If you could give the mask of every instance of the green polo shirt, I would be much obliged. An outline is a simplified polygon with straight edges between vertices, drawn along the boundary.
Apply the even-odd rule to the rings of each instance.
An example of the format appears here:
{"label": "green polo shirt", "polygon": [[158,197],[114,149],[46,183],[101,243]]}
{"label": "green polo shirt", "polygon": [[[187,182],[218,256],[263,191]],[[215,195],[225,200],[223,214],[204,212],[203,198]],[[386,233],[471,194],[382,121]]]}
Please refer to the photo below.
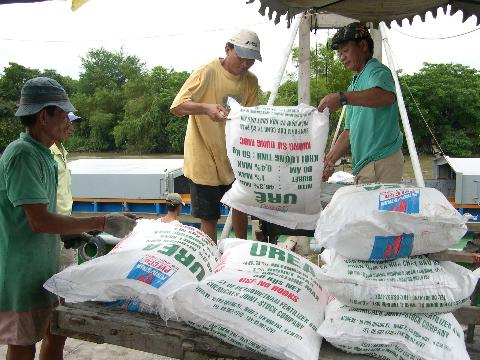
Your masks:
{"label": "green polo shirt", "polygon": [[55,212],[57,179],[57,165],[49,149],[25,133],[21,133],[20,138],[8,145],[0,159],[0,312],[13,311],[19,312],[28,311],[50,305],[57,301],[57,297],[44,289],[43,284],[47,279],[57,272],[58,266],[58,235],[33,232],[23,209],[22,204],[48,204],[49,212]]}
{"label": "green polo shirt", "polygon": [[[399,115],[397,102],[396,101],[391,105],[379,108],[373,108],[362,106],[347,106],[345,129],[349,129],[350,133],[350,141],[352,156],[352,173],[355,175],[366,165],[370,162],[385,158],[400,150],[403,142],[403,136],[399,126]],[[367,63],[364,68],[359,74],[355,75],[347,91],[359,91],[377,87],[395,93],[395,84],[390,69],[375,59],[371,59]]]}

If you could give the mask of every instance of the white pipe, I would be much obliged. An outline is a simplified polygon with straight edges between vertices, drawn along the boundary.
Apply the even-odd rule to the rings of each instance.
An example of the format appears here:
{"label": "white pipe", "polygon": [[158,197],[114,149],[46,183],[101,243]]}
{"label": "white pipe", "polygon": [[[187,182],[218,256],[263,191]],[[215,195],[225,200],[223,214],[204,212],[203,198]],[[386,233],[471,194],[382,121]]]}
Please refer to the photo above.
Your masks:
{"label": "white pipe", "polygon": [[331,144],[330,149],[331,151],[335,143],[338,136],[339,131],[340,129],[343,118],[345,112],[346,106],[343,106],[342,109],[337,125],[333,138]]}
{"label": "white pipe", "polygon": [[230,208],[230,210],[221,233],[220,239],[224,239],[228,237],[232,228],[232,211]]}
{"label": "white pipe", "polygon": [[310,25],[311,15],[307,15],[301,17],[298,33],[298,99],[297,104],[303,104],[311,105],[310,82],[311,73],[310,58]]}
{"label": "white pipe", "polygon": [[290,38],[284,51],[282,61],[280,67],[274,80],[274,85],[268,100],[267,105],[273,105],[277,95],[279,86],[285,71],[286,66],[288,62],[295,39],[297,35],[302,15],[301,15],[296,18],[291,30]]}
{"label": "white pipe", "polygon": [[425,187],[425,185],[413,137],[403,97],[398,78],[387,37],[385,24],[382,22],[380,25],[380,29],[382,36],[382,40],[385,45],[384,47],[387,57],[390,69],[394,79],[397,97],[397,100],[401,118],[404,131],[415,176],[416,182],[418,187]]}

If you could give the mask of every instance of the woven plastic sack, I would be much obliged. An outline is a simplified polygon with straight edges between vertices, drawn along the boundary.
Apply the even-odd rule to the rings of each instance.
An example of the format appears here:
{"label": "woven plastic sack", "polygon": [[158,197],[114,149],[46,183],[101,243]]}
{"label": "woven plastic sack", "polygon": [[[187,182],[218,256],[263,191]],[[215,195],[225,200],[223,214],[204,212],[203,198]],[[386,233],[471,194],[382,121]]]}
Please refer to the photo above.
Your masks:
{"label": "woven plastic sack", "polygon": [[334,296],[342,303],[356,308],[395,312],[428,313],[451,312],[464,305],[470,305],[470,296],[474,290],[478,280],[478,275],[468,269],[449,261],[434,261],[425,256],[410,257],[380,262],[371,262],[351,259],[347,259],[340,255],[336,255],[333,261],[323,266],[319,281],[329,294]]}
{"label": "woven plastic sack", "polygon": [[455,318],[451,313],[441,314],[423,314],[397,313],[355,309],[341,304],[337,299],[327,305],[325,316],[325,320],[318,331],[322,337],[336,347],[350,353],[366,355],[385,360],[422,360],[426,359],[445,360],[464,360],[469,359],[464,340],[464,334],[462,328]]}
{"label": "woven plastic sack", "polygon": [[459,214],[448,201],[442,193],[432,188],[423,188],[409,187],[398,184],[371,184],[365,185],[345,186],[337,190],[330,202],[322,212],[315,231],[315,238],[319,246],[335,249],[341,255],[353,259],[378,261],[441,251],[458,242],[467,231],[466,224],[468,217]]}
{"label": "woven plastic sack", "polygon": [[223,249],[223,255],[214,273],[197,284],[190,284],[177,291],[174,295],[175,308],[182,319],[192,326],[204,331],[229,343],[245,349],[280,359],[317,360],[322,340],[316,331],[323,320],[327,296],[320,287],[316,279],[320,268],[290,251],[281,249],[275,245],[240,239],[225,239],[218,246]]}
{"label": "woven plastic sack", "polygon": [[322,176],[324,151],[328,133],[328,112],[319,113],[316,108],[302,104],[298,106],[270,106],[242,107],[234,100],[229,97],[230,112],[226,127],[227,152],[236,180],[231,189],[222,197],[222,202],[229,206],[272,223],[294,229],[304,229],[313,230],[321,212],[320,185]]}
{"label": "woven plastic sack", "polygon": [[64,298],[68,302],[101,301],[125,304],[130,309],[157,313],[164,319],[177,318],[170,297],[171,293],[187,283],[197,283],[210,274],[218,262],[220,255],[217,247],[208,236],[196,228],[184,225],[174,225],[153,220],[139,220],[134,230],[107,255],[89,261],[77,266],[70,267],[50,278],[44,285],[46,289]]}

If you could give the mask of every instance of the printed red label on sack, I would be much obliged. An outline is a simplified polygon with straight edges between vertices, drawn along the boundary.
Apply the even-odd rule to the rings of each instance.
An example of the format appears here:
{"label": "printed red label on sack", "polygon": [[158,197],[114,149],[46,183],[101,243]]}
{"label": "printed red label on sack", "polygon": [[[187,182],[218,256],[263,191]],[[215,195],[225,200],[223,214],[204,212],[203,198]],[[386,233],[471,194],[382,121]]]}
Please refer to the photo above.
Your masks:
{"label": "printed red label on sack", "polygon": [[393,212],[399,212],[411,214],[415,214],[419,213],[420,191],[411,189],[396,189],[394,190],[387,191],[379,193],[379,205],[378,210],[381,210]]}
{"label": "printed red label on sack", "polygon": [[132,279],[140,281],[148,284],[156,288],[160,287],[178,271],[178,267],[170,263],[163,259],[154,257],[155,256],[146,255],[136,263],[130,272],[127,276],[128,279]]}
{"label": "printed red label on sack", "polygon": [[400,257],[405,257],[410,256],[412,251],[414,239],[414,234],[403,234],[396,236],[375,236],[373,249],[371,254],[369,260],[385,260],[394,259]]}

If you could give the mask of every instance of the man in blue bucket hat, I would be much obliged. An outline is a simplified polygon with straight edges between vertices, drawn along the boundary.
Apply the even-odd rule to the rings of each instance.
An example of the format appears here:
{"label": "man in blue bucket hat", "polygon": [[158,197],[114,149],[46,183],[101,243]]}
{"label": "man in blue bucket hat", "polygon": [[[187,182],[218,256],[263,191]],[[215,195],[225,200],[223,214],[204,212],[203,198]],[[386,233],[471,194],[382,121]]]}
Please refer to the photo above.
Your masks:
{"label": "man in blue bucket hat", "polygon": [[68,96],[63,88],[56,80],[44,77],[37,77],[27,81],[22,88],[19,106],[15,114],[18,117],[33,115],[39,112],[46,107],[50,106],[54,106],[59,108],[65,112],[72,112],[76,110],[69,100]]}
{"label": "man in blue bucket hat", "polygon": [[75,110],[62,86],[55,80],[43,76],[28,80],[23,86],[18,110],[15,115],[19,117],[26,130],[17,140],[8,145],[0,159],[0,344],[8,344],[6,359],[35,359],[35,344],[43,339],[39,359],[62,359],[65,338],[51,334],[48,327],[53,308],[58,304],[58,298],[43,288],[44,282],[58,271],[58,234],[74,234],[86,231],[104,231],[118,237],[123,237],[129,233],[136,224],[135,220],[120,214],[114,214],[85,218],[77,218],[56,214],[57,165],[48,147],[63,137],[67,120],[67,113]]}

